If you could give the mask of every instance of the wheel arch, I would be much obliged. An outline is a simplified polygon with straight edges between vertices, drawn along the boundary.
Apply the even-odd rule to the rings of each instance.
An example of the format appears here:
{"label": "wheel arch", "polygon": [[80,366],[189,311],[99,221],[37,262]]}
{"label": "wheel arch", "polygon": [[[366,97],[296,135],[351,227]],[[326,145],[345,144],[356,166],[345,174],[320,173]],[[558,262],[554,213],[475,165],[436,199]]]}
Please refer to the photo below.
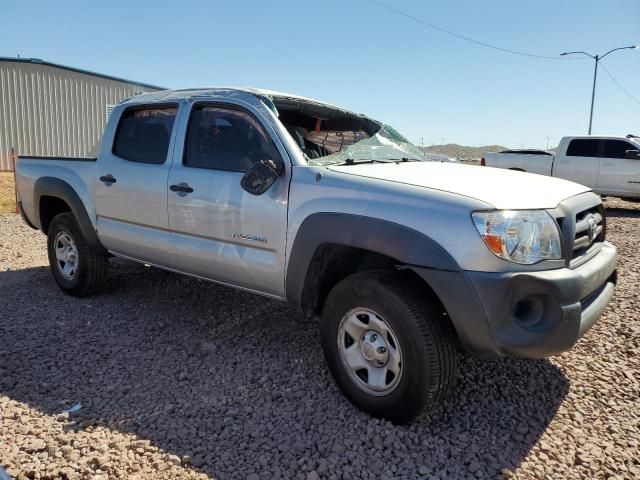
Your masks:
{"label": "wheel arch", "polygon": [[[443,247],[428,236],[405,226],[389,221],[357,215],[336,213],[317,213],[306,218],[299,228],[290,253],[286,275],[286,296],[289,301],[297,305],[307,314],[319,313],[326,297],[333,286],[351,273],[374,269],[406,269],[408,275],[413,275],[412,266],[450,271],[460,271],[460,267]],[[415,274],[415,279],[433,291],[423,279]]]}
{"label": "wheel arch", "polygon": [[35,220],[38,224],[39,229],[44,233],[47,234],[49,226],[55,215],[68,211],[72,213],[83,235],[91,247],[96,248],[103,249],[95,230],[84,205],[79,196],[72,186],[63,180],[52,177],[41,177],[35,182],[34,189],[34,204]]}

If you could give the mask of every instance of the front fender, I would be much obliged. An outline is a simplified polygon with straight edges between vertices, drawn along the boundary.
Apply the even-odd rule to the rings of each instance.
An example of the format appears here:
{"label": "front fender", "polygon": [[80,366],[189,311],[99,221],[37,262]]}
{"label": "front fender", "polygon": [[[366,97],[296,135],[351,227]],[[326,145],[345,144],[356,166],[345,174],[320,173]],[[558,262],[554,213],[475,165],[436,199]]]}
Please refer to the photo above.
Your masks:
{"label": "front fender", "polygon": [[370,217],[339,213],[315,213],[306,218],[299,227],[288,261],[285,286],[287,300],[301,307],[306,274],[316,251],[322,244],[335,244],[358,248],[378,253],[397,260],[399,264],[448,271],[460,271],[460,267],[453,258],[442,246],[426,235],[399,224]]}

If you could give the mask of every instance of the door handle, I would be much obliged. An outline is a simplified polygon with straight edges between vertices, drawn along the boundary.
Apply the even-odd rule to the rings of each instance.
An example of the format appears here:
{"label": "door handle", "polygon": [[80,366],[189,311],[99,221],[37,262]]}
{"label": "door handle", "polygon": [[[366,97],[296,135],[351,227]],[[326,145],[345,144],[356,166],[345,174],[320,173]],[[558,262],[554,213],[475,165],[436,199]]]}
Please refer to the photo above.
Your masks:
{"label": "door handle", "polygon": [[603,165],[606,166],[615,166],[615,163],[611,162],[604,162]]}
{"label": "door handle", "polygon": [[172,192],[187,193],[192,193],[194,190],[187,184],[183,182],[181,183],[172,185],[169,187]]}
{"label": "door handle", "polygon": [[116,178],[114,178],[112,174],[110,174],[103,176],[99,177],[99,180],[109,186],[117,181]]}

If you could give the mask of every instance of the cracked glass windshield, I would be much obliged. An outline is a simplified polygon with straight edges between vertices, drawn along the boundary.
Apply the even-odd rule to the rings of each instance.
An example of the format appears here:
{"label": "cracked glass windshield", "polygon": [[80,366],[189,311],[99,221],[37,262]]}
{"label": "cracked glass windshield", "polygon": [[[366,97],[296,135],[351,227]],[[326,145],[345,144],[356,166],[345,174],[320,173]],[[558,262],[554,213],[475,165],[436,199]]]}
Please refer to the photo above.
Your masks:
{"label": "cracked glass windshield", "polygon": [[428,160],[423,152],[390,126],[382,124],[363,115],[356,114],[342,109],[306,99],[283,97],[272,97],[268,106],[276,111],[281,121],[305,156],[310,165],[320,165],[351,164],[363,162],[419,161]]}

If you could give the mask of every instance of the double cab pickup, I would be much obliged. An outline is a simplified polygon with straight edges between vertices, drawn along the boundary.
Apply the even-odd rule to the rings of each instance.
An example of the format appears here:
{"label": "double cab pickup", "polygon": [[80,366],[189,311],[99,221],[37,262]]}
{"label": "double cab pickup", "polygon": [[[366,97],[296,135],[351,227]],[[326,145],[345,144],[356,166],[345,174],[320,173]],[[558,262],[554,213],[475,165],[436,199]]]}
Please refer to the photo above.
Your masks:
{"label": "double cab pickup", "polygon": [[105,129],[98,158],[20,157],[17,163],[18,206],[25,222],[47,235],[50,266],[55,281],[65,293],[79,297],[100,291],[107,276],[112,255],[217,282],[297,305],[303,314],[315,319],[328,367],[346,397],[365,411],[403,424],[440,404],[454,384],[461,349],[478,356],[546,357],[567,350],[597,321],[613,294],[616,281],[616,248],[606,241],[606,213],[598,195],[579,183],[520,172],[432,161],[388,124],[315,100],[259,89],[209,88],[139,94],[116,106]]}

